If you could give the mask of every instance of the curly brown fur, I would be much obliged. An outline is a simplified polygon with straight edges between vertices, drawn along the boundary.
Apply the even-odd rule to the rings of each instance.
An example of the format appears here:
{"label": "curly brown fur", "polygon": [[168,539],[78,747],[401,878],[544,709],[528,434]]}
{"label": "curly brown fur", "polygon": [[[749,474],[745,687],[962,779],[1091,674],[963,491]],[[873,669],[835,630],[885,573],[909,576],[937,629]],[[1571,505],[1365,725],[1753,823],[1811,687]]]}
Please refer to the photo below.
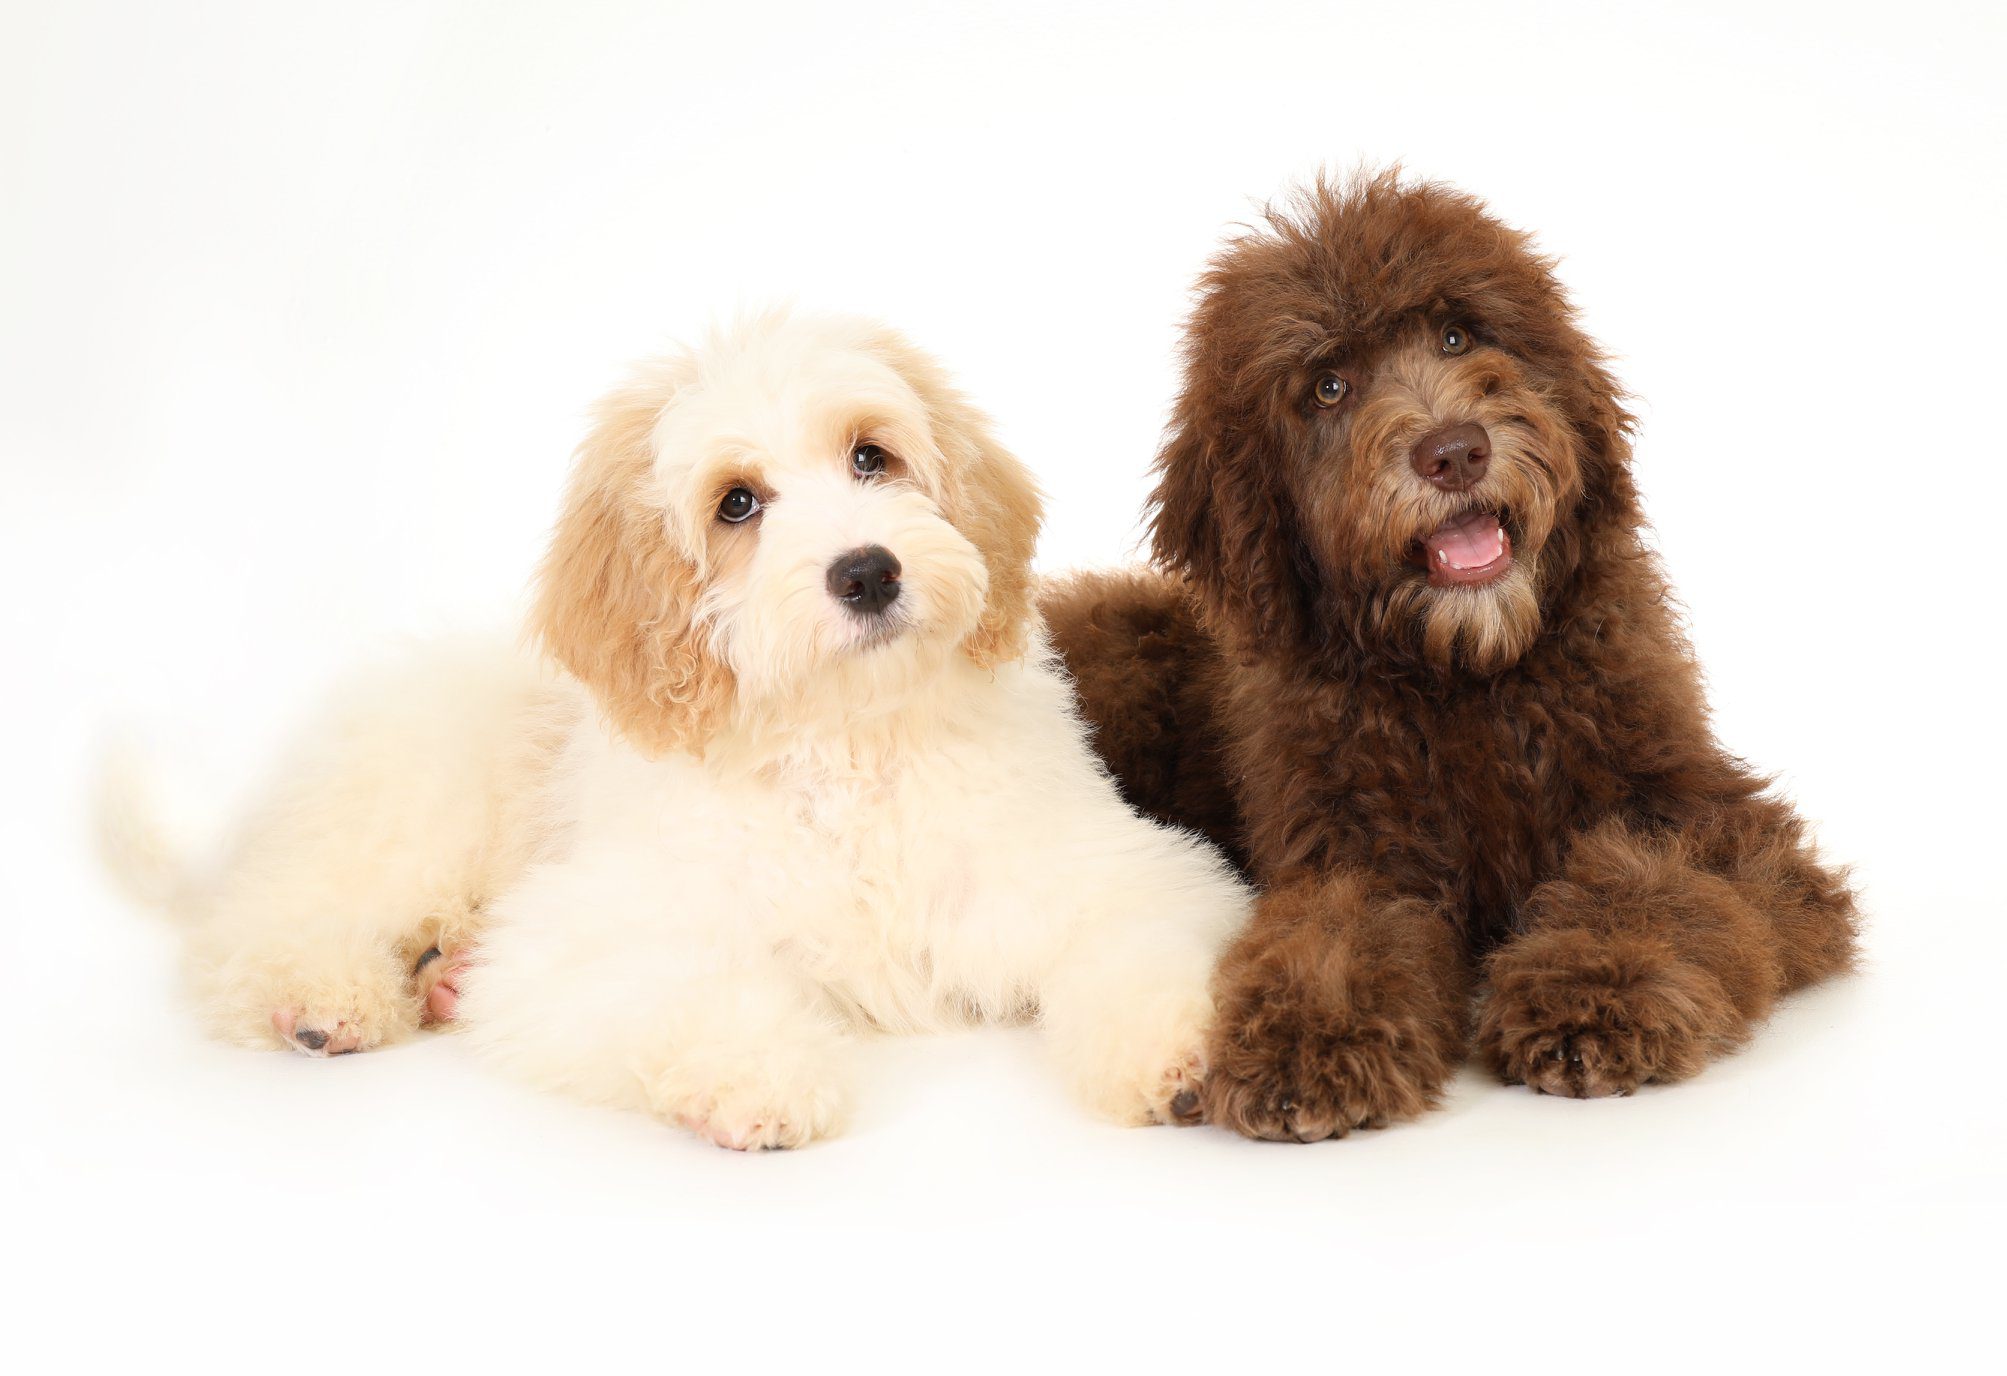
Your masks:
{"label": "curly brown fur", "polygon": [[1217,708],[1224,674],[1216,643],[1199,624],[1197,611],[1181,584],[1158,571],[1132,570],[1074,575],[1042,588],[1040,602],[1052,639],[1073,678],[1082,714],[1090,725],[1097,750],[1117,778],[1130,805],[1156,818],[1199,831],[1240,863],[1244,863],[1233,796],[1224,773]]}
{"label": "curly brown fur", "polygon": [[1223,958],[1216,982],[1222,991],[1219,1028],[1209,1052],[1208,1115],[1251,1136],[1308,1142],[1415,1116],[1435,1102],[1440,1087],[1464,1057],[1469,977],[1455,926],[1421,899],[1374,895],[1357,877],[1342,874],[1268,891],[1262,899],[1260,931],[1249,931]]}
{"label": "curly brown fur", "polygon": [[[1155,555],[1187,583],[1219,651],[1218,729],[1251,870],[1267,891],[1256,920],[1217,977],[1222,1010],[1206,1092],[1209,1117],[1252,1135],[1310,1137],[1412,1115],[1428,1105],[1465,1052],[1468,988],[1487,980],[1476,1038],[1498,1073],[1555,1093],[1592,1096],[1685,1077],[1743,1039],[1779,995],[1848,968],[1857,916],[1845,882],[1818,862],[1791,810],[1713,739],[1697,669],[1670,610],[1666,580],[1637,533],[1643,522],[1629,470],[1629,418],[1597,347],[1582,334],[1549,262],[1467,195],[1386,175],[1318,187],[1222,252],[1206,275],[1188,334],[1186,375],[1153,496]],[[1152,673],[1127,690],[1134,711],[1157,711],[1163,683]],[[1125,706],[1096,683],[1094,720],[1126,723]],[[1473,423],[1483,432],[1451,465],[1442,446]],[[1185,742],[1157,742],[1148,760],[1201,754]]]}

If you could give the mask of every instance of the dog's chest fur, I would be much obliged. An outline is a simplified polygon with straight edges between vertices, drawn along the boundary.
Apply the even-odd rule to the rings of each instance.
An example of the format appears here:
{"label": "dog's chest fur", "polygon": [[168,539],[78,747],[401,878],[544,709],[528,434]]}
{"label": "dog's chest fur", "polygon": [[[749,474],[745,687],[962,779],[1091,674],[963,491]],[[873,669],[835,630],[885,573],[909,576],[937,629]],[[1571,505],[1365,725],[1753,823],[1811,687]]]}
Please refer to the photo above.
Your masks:
{"label": "dog's chest fur", "polygon": [[797,895],[799,920],[787,923],[779,944],[784,954],[819,984],[843,1011],[868,1023],[895,1030],[917,1030],[957,1021],[962,1011],[959,993],[944,977],[934,957],[934,945],[965,916],[971,886],[964,839],[940,807],[941,784],[925,761],[865,762],[821,760],[782,765],[767,776],[771,800],[787,821],[776,836],[803,891]]}
{"label": "dog's chest fur", "polygon": [[[1239,694],[1238,762],[1248,795],[1272,804],[1250,810],[1265,823],[1250,830],[1250,850],[1267,883],[1338,866],[1357,868],[1396,891],[1434,897],[1456,912],[1478,945],[1489,945],[1512,931],[1518,907],[1534,886],[1555,874],[1571,833],[1622,805],[1628,795],[1622,756],[1628,747],[1605,684],[1544,661],[1533,668],[1453,685],[1359,674],[1342,683],[1252,679],[1254,691]],[[1320,738],[1314,752],[1302,749],[1307,722]]]}
{"label": "dog's chest fur", "polygon": [[1479,691],[1399,704],[1407,723],[1407,766],[1421,786],[1411,794],[1401,827],[1432,841],[1440,856],[1435,885],[1460,902],[1472,934],[1487,945],[1514,930],[1518,907],[1533,887],[1558,871],[1567,838],[1588,819],[1618,806],[1624,794],[1597,711],[1546,684],[1532,684],[1510,674]]}

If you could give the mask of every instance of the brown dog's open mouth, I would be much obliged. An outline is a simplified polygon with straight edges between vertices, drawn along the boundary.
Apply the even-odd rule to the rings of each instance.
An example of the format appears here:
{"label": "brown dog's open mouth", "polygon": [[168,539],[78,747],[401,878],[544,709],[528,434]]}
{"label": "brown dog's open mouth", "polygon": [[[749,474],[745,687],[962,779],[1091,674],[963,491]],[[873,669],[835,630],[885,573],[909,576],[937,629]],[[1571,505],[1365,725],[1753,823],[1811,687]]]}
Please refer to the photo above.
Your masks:
{"label": "brown dog's open mouth", "polygon": [[1413,555],[1426,569],[1429,582],[1435,586],[1476,586],[1491,582],[1509,572],[1513,562],[1512,543],[1498,512],[1472,510],[1454,518],[1418,541]]}

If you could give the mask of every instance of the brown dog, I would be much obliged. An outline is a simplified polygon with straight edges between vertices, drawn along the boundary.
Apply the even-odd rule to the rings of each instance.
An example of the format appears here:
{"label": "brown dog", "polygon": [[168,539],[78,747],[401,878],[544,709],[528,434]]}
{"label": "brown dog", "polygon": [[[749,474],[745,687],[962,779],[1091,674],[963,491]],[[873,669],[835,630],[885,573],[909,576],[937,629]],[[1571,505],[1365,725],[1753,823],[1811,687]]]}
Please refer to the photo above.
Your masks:
{"label": "brown dog", "polygon": [[1481,1054],[1506,1080],[1584,1098],[1687,1077],[1744,1039],[1780,995],[1848,968],[1857,917],[1845,882],[1815,859],[1794,812],[1711,736],[1701,685],[1654,556],[1643,546],[1621,395],[1544,259],[1467,195],[1381,176],[1317,188],[1221,253],[1205,277],[1188,336],[1186,373],[1154,495],[1154,554],[1169,573],[1081,578],[1048,596],[1047,611],[1105,755],[1137,805],[1230,841],[1265,892],[1257,918],[1218,971],[1221,1010],[1205,1093],[1208,1117],[1252,1136],[1309,1141],[1421,1113],[1466,1056],[1473,1022]]}

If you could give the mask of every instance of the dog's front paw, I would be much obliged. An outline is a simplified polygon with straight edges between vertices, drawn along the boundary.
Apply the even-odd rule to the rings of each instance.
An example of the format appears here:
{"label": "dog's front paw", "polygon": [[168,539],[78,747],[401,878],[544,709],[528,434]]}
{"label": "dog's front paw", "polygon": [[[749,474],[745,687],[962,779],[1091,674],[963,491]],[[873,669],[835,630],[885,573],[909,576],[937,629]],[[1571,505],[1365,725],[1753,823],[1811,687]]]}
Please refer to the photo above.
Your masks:
{"label": "dog's front paw", "polygon": [[787,1095],[751,1087],[726,1089],[693,1095],[670,1113],[677,1123],[718,1146],[739,1152],[798,1148],[834,1132],[840,1123],[840,1108],[834,1097],[817,1091]]}
{"label": "dog's front paw", "polygon": [[1644,1083],[1680,1081],[1698,1072],[1713,1056],[1741,1041],[1747,1030],[1717,978],[1648,940],[1566,930],[1527,935],[1496,953],[1490,964],[1491,990],[1480,1015],[1479,1040],[1488,1061],[1502,1078],[1550,1094],[1579,1098],[1627,1095]]}
{"label": "dog's front paw", "polygon": [[1100,1009],[1081,1023],[1047,1017],[1056,1055],[1080,1099],[1099,1116],[1127,1126],[1158,1124],[1189,1125],[1200,1121],[1202,1087],[1206,1072],[1206,1037],[1211,1018],[1210,1000],[1200,999],[1181,1009],[1156,1005],[1138,1009],[1125,1022]]}
{"label": "dog's front paw", "polygon": [[1455,1017],[1401,1008],[1397,999],[1375,1000],[1342,976],[1305,983],[1295,971],[1257,968],[1242,971],[1237,986],[1227,989],[1220,1024],[1212,1041],[1202,1101],[1205,1120],[1263,1140],[1313,1142],[1412,1118],[1432,1107],[1462,1054]]}
{"label": "dog's front paw", "polygon": [[837,1049],[783,1043],[764,1048],[705,1047],[700,1055],[683,1057],[646,1085],[648,1101],[656,1113],[720,1147],[741,1152],[797,1148],[836,1133],[842,1125],[847,1094],[842,1058]]}
{"label": "dog's front paw", "polygon": [[1400,1035],[1382,1027],[1334,1028],[1294,1043],[1240,1041],[1214,1047],[1214,1065],[1204,1085],[1203,1110],[1205,1120],[1263,1140],[1313,1142],[1414,1117],[1434,1103],[1446,1075],[1439,1055],[1405,1045]]}
{"label": "dog's front paw", "polygon": [[1151,1096],[1151,1112],[1157,1122],[1189,1127],[1202,1121],[1202,1098],[1205,1076],[1205,1064],[1202,1048],[1190,1052],[1174,1060],[1164,1071],[1155,1094]]}

